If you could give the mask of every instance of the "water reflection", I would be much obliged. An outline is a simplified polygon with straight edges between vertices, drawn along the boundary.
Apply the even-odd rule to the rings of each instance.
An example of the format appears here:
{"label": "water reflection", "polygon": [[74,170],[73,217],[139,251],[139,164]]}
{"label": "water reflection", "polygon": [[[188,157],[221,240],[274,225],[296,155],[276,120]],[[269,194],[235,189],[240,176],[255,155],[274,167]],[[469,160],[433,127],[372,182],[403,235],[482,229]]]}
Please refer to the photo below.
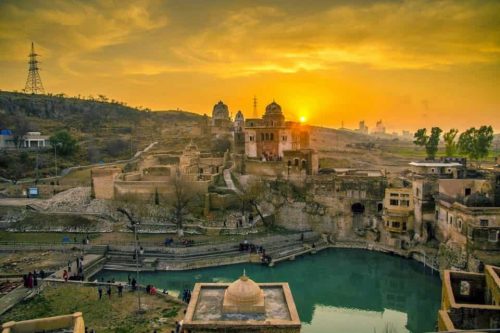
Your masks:
{"label": "water reflection", "polygon": [[[294,262],[284,262],[272,268],[251,264],[236,265],[181,272],[141,273],[141,284],[151,283],[160,288],[166,288],[171,292],[177,293],[185,288],[192,288],[195,282],[232,282],[246,269],[248,275],[257,282],[289,282],[303,326],[303,332],[370,332],[421,332],[435,330],[436,314],[440,304],[440,281],[438,277],[425,270],[421,264],[405,259],[367,251],[331,249],[312,256],[300,257]],[[107,271],[100,274],[106,280],[112,277],[126,282],[128,273]]]}

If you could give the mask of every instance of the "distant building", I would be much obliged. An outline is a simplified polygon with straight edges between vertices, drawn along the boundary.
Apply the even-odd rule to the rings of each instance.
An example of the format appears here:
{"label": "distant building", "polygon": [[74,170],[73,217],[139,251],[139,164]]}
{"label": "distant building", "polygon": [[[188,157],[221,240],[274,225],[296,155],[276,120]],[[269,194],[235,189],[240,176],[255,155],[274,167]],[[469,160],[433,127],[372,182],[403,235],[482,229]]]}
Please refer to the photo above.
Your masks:
{"label": "distant building", "polygon": [[[49,136],[45,136],[38,132],[28,132],[19,140],[18,145],[19,148],[50,148]],[[5,130],[0,130],[0,149],[15,149],[16,147],[15,137],[12,131],[7,129],[3,129]]]}
{"label": "distant building", "polygon": [[462,330],[467,330],[480,331],[488,329],[496,329],[500,328],[500,268],[486,265],[484,274],[445,270],[443,275],[442,284],[442,295],[441,308],[438,312],[438,330],[448,332]]}
{"label": "distant building", "polygon": [[290,288],[287,283],[256,283],[244,274],[237,280],[231,284],[223,283],[196,283],[187,309],[182,328],[184,333],[233,332],[243,332],[266,333],[270,332],[285,333],[300,333],[301,324]]}
{"label": "distant building", "polygon": [[368,134],[368,128],[365,124],[365,121],[364,120],[359,122],[359,126],[357,130],[359,132],[363,134]]}
{"label": "distant building", "polygon": [[375,130],[374,128],[373,134],[385,134],[386,132],[386,127],[383,125],[382,120],[380,120],[376,122]]}

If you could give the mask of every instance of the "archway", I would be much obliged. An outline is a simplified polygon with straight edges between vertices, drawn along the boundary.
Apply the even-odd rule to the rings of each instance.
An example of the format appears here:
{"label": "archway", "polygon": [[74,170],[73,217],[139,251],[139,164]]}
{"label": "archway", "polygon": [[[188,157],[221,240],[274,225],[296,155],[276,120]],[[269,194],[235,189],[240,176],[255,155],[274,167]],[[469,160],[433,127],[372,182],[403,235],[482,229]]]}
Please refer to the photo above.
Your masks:
{"label": "archway", "polygon": [[363,204],[359,203],[355,203],[351,206],[351,210],[353,214],[353,228],[354,230],[358,230],[363,228],[363,215],[365,211],[365,208]]}

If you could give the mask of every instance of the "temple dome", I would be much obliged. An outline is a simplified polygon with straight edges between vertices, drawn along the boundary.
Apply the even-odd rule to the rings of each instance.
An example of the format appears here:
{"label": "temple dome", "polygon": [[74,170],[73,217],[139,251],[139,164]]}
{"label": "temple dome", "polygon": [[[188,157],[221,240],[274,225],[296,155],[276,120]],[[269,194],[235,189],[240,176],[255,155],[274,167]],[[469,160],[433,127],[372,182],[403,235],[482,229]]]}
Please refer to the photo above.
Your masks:
{"label": "temple dome", "polygon": [[242,121],[244,120],[244,116],[241,110],[239,110],[236,115],[235,117],[235,121]]}
{"label": "temple dome", "polygon": [[266,111],[265,114],[268,115],[282,115],[282,111],[281,106],[274,101],[266,107]]}
{"label": "temple dome", "polygon": [[214,105],[212,114],[212,118],[215,119],[228,119],[229,117],[229,111],[228,106],[221,101],[218,102],[218,103]]}
{"label": "temple dome", "polygon": [[226,290],[224,295],[223,306],[224,311],[234,313],[256,312],[260,312],[264,311],[264,294],[262,289],[252,280],[244,274],[237,280],[229,285]]}

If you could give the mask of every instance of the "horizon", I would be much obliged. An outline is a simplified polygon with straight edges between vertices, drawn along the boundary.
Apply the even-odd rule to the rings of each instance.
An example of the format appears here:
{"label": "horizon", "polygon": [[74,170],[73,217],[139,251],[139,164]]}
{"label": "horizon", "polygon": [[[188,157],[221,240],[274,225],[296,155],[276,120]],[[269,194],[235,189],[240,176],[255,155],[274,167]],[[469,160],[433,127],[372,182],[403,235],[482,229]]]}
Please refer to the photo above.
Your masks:
{"label": "horizon", "polygon": [[298,1],[242,1],[192,2],[151,0],[140,4],[123,2],[118,9],[110,2],[59,1],[47,3],[24,1],[2,1],[0,8],[0,90],[22,90],[28,73],[27,58],[32,40],[41,63],[41,78],[47,92],[75,96],[104,95],[137,107],[147,107],[153,110],[179,110],[210,115],[214,104],[222,99],[233,115],[240,109],[246,117],[253,117],[253,97],[257,96],[259,117],[273,99],[282,106],[287,119],[295,121],[305,118],[308,124],[329,128],[357,128],[359,121],[364,120],[371,131],[378,120],[382,120],[389,133],[435,126],[462,130],[487,124],[500,129],[498,85],[500,76],[500,24],[498,18],[500,3],[493,1],[472,2],[448,1],[320,1],[308,4]]}

